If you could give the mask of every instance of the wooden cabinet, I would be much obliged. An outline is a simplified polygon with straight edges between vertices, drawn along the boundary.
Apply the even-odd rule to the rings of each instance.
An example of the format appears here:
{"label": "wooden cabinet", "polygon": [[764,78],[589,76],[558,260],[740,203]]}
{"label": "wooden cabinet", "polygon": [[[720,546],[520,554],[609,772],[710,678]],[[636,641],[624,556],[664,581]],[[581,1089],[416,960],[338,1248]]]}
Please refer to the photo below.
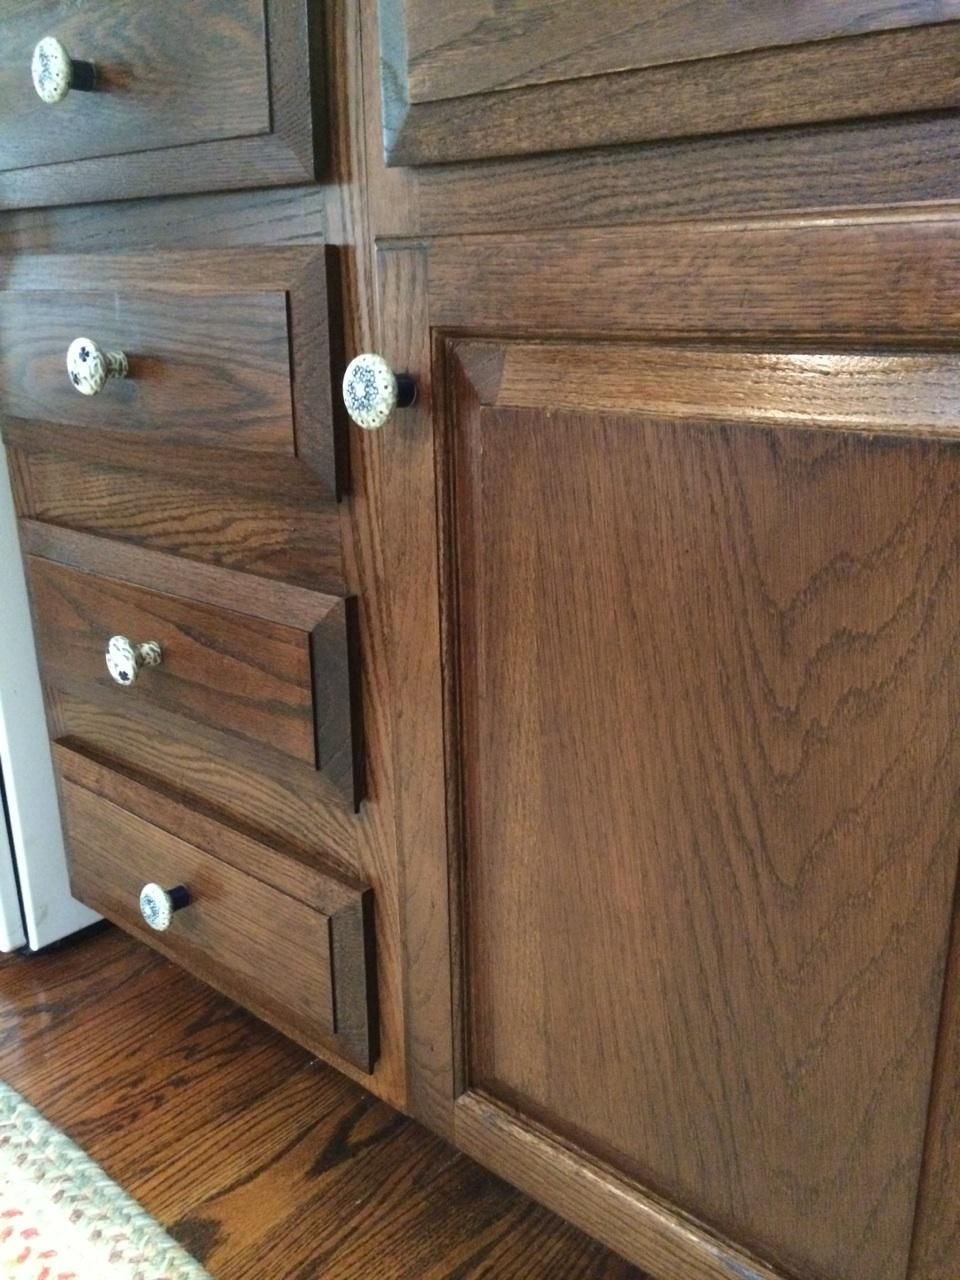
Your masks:
{"label": "wooden cabinet", "polygon": [[[151,162],[119,132],[107,150],[1,176],[0,403],[29,569],[78,893],[143,937],[134,892],[146,875],[199,885],[196,903],[157,944],[662,1280],[954,1280],[960,1270],[958,817],[960,386],[960,134],[955,113],[960,7],[952,3],[568,3],[390,0],[277,7],[230,10],[248,60],[242,136],[173,137],[180,108],[161,97]],[[349,358],[366,350],[417,381],[418,397],[376,432],[348,426],[336,390]],[[216,196],[217,187],[284,182],[275,139],[318,110],[330,80],[330,178],[317,186]],[[129,357],[130,377],[87,401],[65,379],[64,347],[82,331]],[[102,641],[124,629],[160,642],[168,662],[120,690],[102,665]],[[117,195],[164,192],[164,198],[84,207],[118,165],[127,176]],[[257,46],[267,59],[270,126],[253,69]],[[197,110],[189,127],[215,130],[214,113]]]}
{"label": "wooden cabinet", "polygon": [[[525,6],[522,20],[463,4],[437,22],[410,4],[386,6],[381,34],[393,72],[383,83],[389,165],[515,156],[515,163],[382,176],[384,192],[413,190],[437,236],[382,244],[377,260],[385,354],[397,368],[431,372],[432,399],[388,427],[386,501],[398,607],[399,753],[445,761],[400,799],[401,855],[413,871],[405,906],[413,1106],[460,1145],[667,1280],[743,1275],[810,1280],[946,1279],[956,1268],[955,1163],[950,1154],[955,978],[945,979],[957,875],[956,550],[953,528],[959,366],[949,351],[958,290],[955,219],[869,213],[728,222],[701,216],[699,165],[746,155],[747,138],[572,157],[592,145],[898,113],[887,79],[892,48],[938,57],[958,34],[926,5],[868,16],[857,6],[744,14],[684,6],[600,6],[589,41],[573,40],[574,6]],[[744,205],[767,208],[766,166],[806,139],[765,134],[730,179]],[[646,228],[630,201],[650,166],[673,185],[652,195],[688,220]],[[553,176],[572,173],[560,210],[548,210]],[[922,112],[930,81],[899,82]],[[466,209],[474,192],[494,226]],[[459,236],[443,196],[459,207]],[[683,207],[685,180],[699,221]]]}

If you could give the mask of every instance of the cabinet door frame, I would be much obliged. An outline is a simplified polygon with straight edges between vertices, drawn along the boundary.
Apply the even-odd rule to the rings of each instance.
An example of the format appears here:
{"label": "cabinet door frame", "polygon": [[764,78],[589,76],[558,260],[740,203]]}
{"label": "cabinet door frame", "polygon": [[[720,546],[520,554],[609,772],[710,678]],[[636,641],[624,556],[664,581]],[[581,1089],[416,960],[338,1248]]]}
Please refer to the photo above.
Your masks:
{"label": "cabinet door frame", "polygon": [[[446,429],[452,395],[450,349],[459,338],[540,339],[547,337],[652,341],[804,344],[803,348],[935,350],[954,338],[954,301],[960,294],[960,219],[943,213],[912,220],[889,213],[863,216],[608,228],[381,243],[378,252],[382,352],[393,365],[417,376],[422,391],[417,406],[396,416],[382,435],[383,504],[392,614],[398,840],[401,860],[406,1038],[410,1108],[414,1114],[470,1154],[624,1255],[669,1280],[788,1280],[786,1276],[598,1162],[564,1145],[500,1102],[467,1090],[464,1041],[456,683],[451,616],[444,603],[455,589]],[[891,434],[957,440],[957,429],[920,416],[901,427],[891,418]],[[842,431],[876,430],[868,421],[839,424]]]}

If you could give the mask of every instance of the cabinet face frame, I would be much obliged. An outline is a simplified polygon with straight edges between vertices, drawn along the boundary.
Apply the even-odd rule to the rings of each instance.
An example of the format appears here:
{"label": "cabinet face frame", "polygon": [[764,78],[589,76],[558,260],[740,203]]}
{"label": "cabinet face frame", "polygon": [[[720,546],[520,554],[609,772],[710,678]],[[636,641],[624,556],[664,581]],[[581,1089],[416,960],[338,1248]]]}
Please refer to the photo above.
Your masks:
{"label": "cabinet face frame", "polygon": [[[447,349],[459,340],[568,338],[574,324],[577,339],[728,343],[734,348],[797,344],[798,350],[866,350],[881,347],[922,353],[943,348],[953,329],[952,302],[960,290],[960,220],[939,214],[912,221],[889,214],[868,217],[559,232],[534,236],[452,237],[416,245],[382,242],[378,256],[383,353],[393,365],[417,375],[424,393],[418,405],[395,418],[383,436],[385,530],[394,613],[398,834],[402,859],[408,1068],[411,1110],[462,1148],[626,1256],[671,1280],[787,1279],[782,1274],[620,1177],[615,1170],[566,1147],[502,1103],[467,1089],[463,1012],[457,703],[450,615],[443,605],[455,589],[446,431],[452,396]],[[893,436],[956,440],[956,427],[938,425],[935,414],[896,426],[896,410],[889,423]],[[718,268],[704,272],[705,236]],[[843,432],[872,429],[864,422],[838,425]],[[899,290],[884,288],[896,270]],[[940,287],[928,289],[932,271]]]}
{"label": "cabinet face frame", "polygon": [[264,0],[266,22],[270,128],[267,133],[44,165],[0,172],[0,209],[15,209],[193,192],[207,192],[310,182],[320,175],[327,160],[327,78],[323,68],[324,40],[322,5],[316,0]]}
{"label": "cabinet face frame", "polygon": [[[408,47],[409,7],[427,0],[379,0],[385,158],[389,165],[424,165],[537,154],[809,124],[821,124],[945,110],[958,105],[953,72],[960,49],[960,25],[952,20],[923,25],[915,5],[905,4],[896,16],[878,17],[872,25],[852,17],[811,26],[802,43],[787,43],[794,18],[787,19],[782,34],[770,33],[771,47],[749,48],[711,56],[706,45],[697,60],[681,60],[668,53],[663,64],[604,71],[558,71],[556,80],[539,79],[536,75],[490,86],[481,76],[476,91],[429,98],[429,72],[422,73],[420,88],[410,89],[417,72]],[[480,62],[484,44],[460,52],[460,57]],[[452,66],[439,79],[448,84],[455,79]],[[890,66],[898,67],[897,85],[891,85]]]}

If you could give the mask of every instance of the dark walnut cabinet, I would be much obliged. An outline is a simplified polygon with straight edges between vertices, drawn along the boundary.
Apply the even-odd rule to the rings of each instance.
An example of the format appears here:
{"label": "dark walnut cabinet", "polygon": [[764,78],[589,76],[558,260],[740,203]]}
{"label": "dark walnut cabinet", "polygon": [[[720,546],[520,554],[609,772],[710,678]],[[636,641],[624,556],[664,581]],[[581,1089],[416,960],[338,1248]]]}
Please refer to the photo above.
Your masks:
{"label": "dark walnut cabinet", "polygon": [[[146,73],[133,97],[151,120],[131,135],[107,86],[101,139],[81,147],[0,79],[15,138],[0,148],[0,411],[34,613],[76,894],[324,1056],[661,1280],[955,1280],[960,1268],[960,352],[960,124],[956,97],[960,4],[940,3],[521,3],[330,2],[191,7],[197,55],[220,41],[245,89],[214,94],[222,64],[180,101],[158,73],[178,16],[100,5],[6,4],[20,52],[58,26],[81,58],[79,13]],[[417,381],[418,399],[372,431],[350,424],[339,389],[348,360],[366,350]],[[64,354],[80,333],[128,357],[130,375],[86,399],[70,388]],[[160,644],[164,660],[119,689],[102,652],[114,633]],[[137,909],[141,882],[186,887],[191,901],[157,934]],[[276,159],[285,145],[314,158],[298,173]]]}

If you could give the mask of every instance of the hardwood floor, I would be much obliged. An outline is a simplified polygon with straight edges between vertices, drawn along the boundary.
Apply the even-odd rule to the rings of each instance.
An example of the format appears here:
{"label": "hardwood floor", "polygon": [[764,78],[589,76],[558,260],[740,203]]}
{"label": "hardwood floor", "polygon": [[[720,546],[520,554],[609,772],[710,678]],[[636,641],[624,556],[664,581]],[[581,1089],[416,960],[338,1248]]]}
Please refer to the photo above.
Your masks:
{"label": "hardwood floor", "polygon": [[147,948],[113,929],[104,928],[42,955],[7,957],[0,966],[0,1075],[83,1147],[206,1265],[217,1280],[452,1280],[645,1280],[642,1274],[494,1177]]}

